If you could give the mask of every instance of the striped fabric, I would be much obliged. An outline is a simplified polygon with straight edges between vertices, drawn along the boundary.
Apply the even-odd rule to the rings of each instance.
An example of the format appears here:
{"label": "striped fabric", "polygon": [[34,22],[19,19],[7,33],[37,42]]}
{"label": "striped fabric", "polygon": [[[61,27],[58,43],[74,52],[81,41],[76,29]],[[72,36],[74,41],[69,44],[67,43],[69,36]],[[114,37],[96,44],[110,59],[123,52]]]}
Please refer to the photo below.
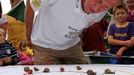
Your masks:
{"label": "striped fabric", "polygon": [[13,58],[12,59],[12,64],[16,64],[18,61],[18,55],[15,48],[11,45],[13,44],[11,44],[6,41],[4,42],[6,43],[1,43],[0,46],[0,58],[9,57]]}

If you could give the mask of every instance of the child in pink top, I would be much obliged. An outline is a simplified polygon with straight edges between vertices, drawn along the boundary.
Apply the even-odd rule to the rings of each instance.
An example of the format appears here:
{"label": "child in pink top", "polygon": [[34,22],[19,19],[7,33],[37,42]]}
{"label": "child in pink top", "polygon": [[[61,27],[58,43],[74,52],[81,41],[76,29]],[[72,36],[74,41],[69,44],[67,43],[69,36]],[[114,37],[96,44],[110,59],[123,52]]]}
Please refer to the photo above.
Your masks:
{"label": "child in pink top", "polygon": [[34,63],[33,53],[32,48],[31,50],[28,46],[27,48],[27,43],[24,39],[24,41],[21,41],[20,44],[20,48],[18,52],[19,62],[18,64],[21,65],[33,65]]}

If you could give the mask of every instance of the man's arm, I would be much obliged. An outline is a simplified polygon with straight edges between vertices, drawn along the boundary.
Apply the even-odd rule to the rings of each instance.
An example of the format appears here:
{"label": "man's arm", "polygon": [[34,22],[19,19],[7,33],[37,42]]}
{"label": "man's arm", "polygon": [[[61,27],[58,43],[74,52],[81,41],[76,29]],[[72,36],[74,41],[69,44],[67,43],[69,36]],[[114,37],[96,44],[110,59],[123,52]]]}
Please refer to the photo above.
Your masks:
{"label": "man's arm", "polygon": [[116,6],[119,2],[121,0],[86,0],[84,4],[84,11],[87,13],[95,13],[103,11],[113,7],[114,6]]}
{"label": "man's arm", "polygon": [[30,4],[30,0],[27,0],[26,5],[25,13],[25,17],[26,29],[26,35],[27,39],[29,42],[29,46],[31,46],[31,35],[33,23],[34,17],[34,13],[33,9],[32,9]]}

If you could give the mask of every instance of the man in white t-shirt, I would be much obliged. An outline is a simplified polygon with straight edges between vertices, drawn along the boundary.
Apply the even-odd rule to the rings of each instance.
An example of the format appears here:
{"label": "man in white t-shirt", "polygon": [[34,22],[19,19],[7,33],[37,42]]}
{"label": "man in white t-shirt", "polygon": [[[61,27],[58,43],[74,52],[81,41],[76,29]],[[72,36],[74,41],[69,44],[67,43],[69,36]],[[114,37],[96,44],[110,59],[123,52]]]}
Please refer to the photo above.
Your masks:
{"label": "man in white t-shirt", "polygon": [[[80,41],[79,35],[85,27],[89,27],[86,25],[91,25],[96,22],[101,20],[104,15],[105,15],[106,11],[106,9],[110,8],[115,5],[118,1],[118,0],[99,0],[99,1],[94,0],[94,2],[91,2],[91,0],[27,0],[26,11],[26,18],[25,23],[26,21],[26,32],[28,43],[29,41],[29,46],[31,46],[31,43],[34,49],[35,55],[35,64],[86,64],[87,62],[84,55],[79,43]],[[36,11],[38,11],[38,13],[35,19],[34,21],[34,13]],[[106,2],[108,3],[110,2],[108,1],[112,1],[109,3],[113,3],[111,6],[107,4],[105,4]],[[97,7],[99,7],[102,6],[102,9]]]}

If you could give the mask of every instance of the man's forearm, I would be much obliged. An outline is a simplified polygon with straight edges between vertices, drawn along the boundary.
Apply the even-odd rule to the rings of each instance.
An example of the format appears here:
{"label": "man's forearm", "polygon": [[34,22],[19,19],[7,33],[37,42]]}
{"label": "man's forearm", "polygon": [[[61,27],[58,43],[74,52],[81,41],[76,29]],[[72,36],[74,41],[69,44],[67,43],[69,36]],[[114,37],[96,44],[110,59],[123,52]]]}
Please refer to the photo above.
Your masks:
{"label": "man's forearm", "polygon": [[34,16],[34,12],[32,8],[31,9],[30,0],[27,0],[25,12],[25,19],[26,29],[26,33],[27,39],[30,39],[31,37],[32,28]]}

